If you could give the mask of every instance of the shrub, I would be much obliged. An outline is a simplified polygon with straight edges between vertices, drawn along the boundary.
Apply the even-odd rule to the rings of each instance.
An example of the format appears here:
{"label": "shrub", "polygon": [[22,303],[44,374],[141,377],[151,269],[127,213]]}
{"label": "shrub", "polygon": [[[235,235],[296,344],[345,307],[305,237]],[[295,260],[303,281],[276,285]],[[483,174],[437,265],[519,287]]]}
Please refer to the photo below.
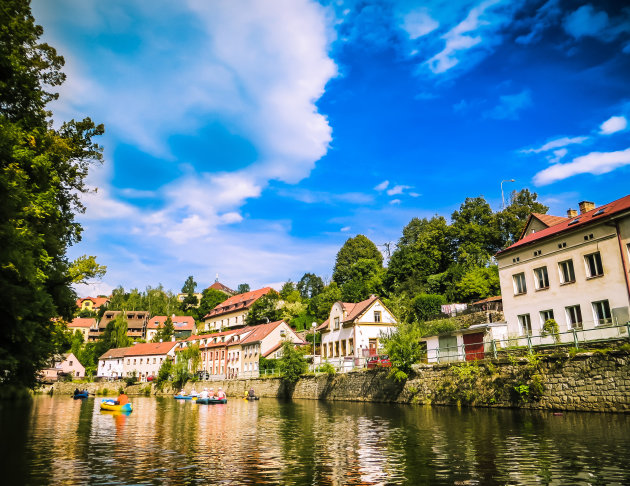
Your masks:
{"label": "shrub", "polygon": [[331,364],[327,362],[322,365],[318,367],[317,371],[320,372],[326,373],[329,375],[335,375],[337,371],[335,367]]}
{"label": "shrub", "polygon": [[418,321],[426,321],[441,316],[441,306],[447,303],[444,296],[436,294],[421,294],[413,299],[412,307]]}
{"label": "shrub", "polygon": [[297,349],[293,343],[289,341],[284,341],[282,345],[282,357],[276,361],[278,361],[278,367],[283,379],[290,383],[294,383],[298,381],[301,375],[305,373],[308,368],[308,364],[301,349]]}

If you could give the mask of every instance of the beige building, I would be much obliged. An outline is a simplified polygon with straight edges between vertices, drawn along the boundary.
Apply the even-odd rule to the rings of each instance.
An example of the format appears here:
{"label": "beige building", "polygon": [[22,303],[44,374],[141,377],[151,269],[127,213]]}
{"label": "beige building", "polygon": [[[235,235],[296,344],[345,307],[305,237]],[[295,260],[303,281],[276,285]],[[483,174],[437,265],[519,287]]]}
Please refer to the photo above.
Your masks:
{"label": "beige building", "polygon": [[111,311],[107,310],[104,314],[102,319],[100,320],[97,328],[89,333],[89,341],[96,341],[102,334],[107,326],[108,323],[116,319],[116,317],[124,312],[127,319],[127,336],[134,340],[145,339],[146,327],[148,322],[149,314],[147,311]]}
{"label": "beige building", "polygon": [[109,297],[88,297],[77,299],[77,306],[82,310],[87,310],[95,312],[102,306],[107,307],[110,301]]}
{"label": "beige building", "polygon": [[78,330],[83,334],[84,342],[88,341],[90,330],[96,331],[97,327],[96,320],[95,318],[83,318],[77,317],[71,322],[67,325],[69,331],[70,331],[74,334]]}
{"label": "beige building", "polygon": [[[189,337],[195,329],[195,319],[191,316],[180,316],[172,315],[171,319],[173,323],[174,339],[180,339]],[[164,325],[168,317],[166,316],[154,316],[148,320],[146,327],[146,341],[152,341],[160,328],[164,327]]]}
{"label": "beige building", "polygon": [[[625,324],[629,321],[630,291],[629,263],[630,257],[630,195],[597,208],[594,204],[586,201],[579,204],[580,212],[569,210],[567,218],[532,214],[518,242],[497,254],[504,311],[510,338],[522,338],[518,344],[528,341],[527,336],[540,336],[543,324],[550,318],[558,323],[561,341],[604,339],[628,335],[625,328],[610,327]],[[553,343],[552,336],[534,338],[533,344]]]}
{"label": "beige building", "polygon": [[233,296],[219,304],[204,317],[205,329],[211,331],[215,330],[218,331],[231,328],[245,327],[245,319],[249,310],[253,303],[264,295],[273,290],[269,287],[260,289]]}
{"label": "beige building", "polygon": [[321,344],[321,351],[322,359],[327,361],[338,367],[349,368],[362,365],[361,359],[376,355],[382,346],[381,337],[392,332],[397,324],[396,318],[375,295],[360,303],[349,303],[337,302],[332,306],[328,320],[316,329],[322,333]]}

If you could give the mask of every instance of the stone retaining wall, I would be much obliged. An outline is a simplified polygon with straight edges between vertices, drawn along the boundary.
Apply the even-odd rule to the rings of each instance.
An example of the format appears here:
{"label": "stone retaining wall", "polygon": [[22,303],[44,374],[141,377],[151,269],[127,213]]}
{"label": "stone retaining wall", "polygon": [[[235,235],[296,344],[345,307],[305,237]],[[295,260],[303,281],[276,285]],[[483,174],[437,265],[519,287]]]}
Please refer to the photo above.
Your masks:
{"label": "stone retaining wall", "polygon": [[[294,385],[288,385],[279,378],[252,379],[189,383],[184,387],[187,394],[194,387],[199,393],[204,387],[223,388],[229,396],[243,396],[251,386],[260,397],[287,397],[311,399],[385,402],[495,407],[513,407],[543,409],[621,412],[630,412],[630,354],[622,351],[612,351],[607,353],[585,353],[571,357],[567,354],[528,359],[524,358],[477,363],[430,365],[418,365],[405,382],[398,382],[388,377],[388,370],[366,370],[334,375],[305,376]],[[155,394],[160,395],[172,395],[176,391],[168,388],[159,391],[147,384],[142,384],[125,387],[124,382],[80,383],[78,388],[86,388],[92,393],[101,394],[106,387],[112,396],[122,386],[129,395]],[[56,394],[71,394],[77,383],[56,383],[53,387]]]}

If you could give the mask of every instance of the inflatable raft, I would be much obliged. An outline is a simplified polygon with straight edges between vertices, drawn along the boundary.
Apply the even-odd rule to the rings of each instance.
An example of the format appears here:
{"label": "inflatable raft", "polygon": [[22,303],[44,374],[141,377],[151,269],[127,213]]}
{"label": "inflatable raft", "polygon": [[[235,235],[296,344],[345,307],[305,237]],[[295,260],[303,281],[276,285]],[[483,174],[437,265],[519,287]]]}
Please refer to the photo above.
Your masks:
{"label": "inflatable raft", "polygon": [[132,412],[132,403],[127,403],[123,405],[116,405],[115,400],[109,399],[102,399],[100,406],[101,410],[111,411],[128,412]]}
{"label": "inflatable raft", "polygon": [[198,398],[196,401],[197,404],[223,404],[227,403],[227,398],[220,399],[216,398]]}
{"label": "inflatable raft", "polygon": [[74,394],[73,397],[75,399],[80,399],[87,398],[88,396],[88,392],[79,392],[81,393]]}

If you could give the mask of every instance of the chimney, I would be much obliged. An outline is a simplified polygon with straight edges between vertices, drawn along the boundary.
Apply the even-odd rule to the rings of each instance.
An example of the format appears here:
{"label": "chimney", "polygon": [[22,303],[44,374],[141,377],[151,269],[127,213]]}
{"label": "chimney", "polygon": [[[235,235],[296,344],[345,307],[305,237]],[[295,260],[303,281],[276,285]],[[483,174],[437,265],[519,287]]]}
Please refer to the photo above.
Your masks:
{"label": "chimney", "polygon": [[583,214],[594,209],[596,205],[592,202],[588,201],[583,201],[579,203],[580,214]]}
{"label": "chimney", "polygon": [[570,208],[567,212],[567,217],[569,218],[573,218],[577,217],[578,213],[577,210],[571,209]]}

